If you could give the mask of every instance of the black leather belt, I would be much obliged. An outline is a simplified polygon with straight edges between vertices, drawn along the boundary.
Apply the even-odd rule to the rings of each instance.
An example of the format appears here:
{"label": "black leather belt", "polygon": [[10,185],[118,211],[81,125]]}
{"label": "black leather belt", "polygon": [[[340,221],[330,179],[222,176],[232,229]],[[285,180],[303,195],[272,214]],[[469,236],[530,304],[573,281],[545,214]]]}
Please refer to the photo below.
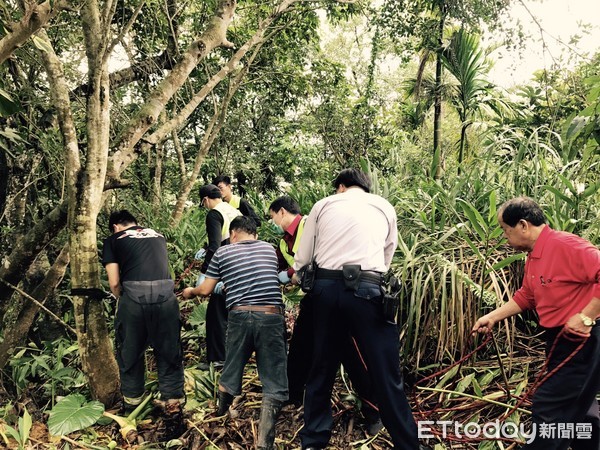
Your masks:
{"label": "black leather belt", "polygon": [[[338,279],[343,280],[344,278],[342,270],[333,270],[318,268],[316,272],[316,279]],[[359,281],[363,281],[381,284],[383,279],[383,275],[379,272],[371,271],[361,271],[359,277]]]}
{"label": "black leather belt", "polygon": [[279,306],[271,305],[237,305],[231,307],[231,310],[238,310],[254,312],[260,312],[268,314],[276,314],[283,315],[283,308]]}

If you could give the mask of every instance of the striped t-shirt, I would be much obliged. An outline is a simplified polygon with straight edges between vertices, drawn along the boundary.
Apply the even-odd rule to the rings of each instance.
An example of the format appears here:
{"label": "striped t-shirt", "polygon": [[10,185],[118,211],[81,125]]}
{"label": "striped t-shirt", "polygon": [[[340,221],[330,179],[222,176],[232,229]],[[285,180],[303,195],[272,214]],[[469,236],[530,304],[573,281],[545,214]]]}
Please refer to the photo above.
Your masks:
{"label": "striped t-shirt", "polygon": [[226,290],[226,307],[230,308],[236,305],[282,305],[282,295],[280,290],[277,270],[278,262],[275,249],[268,243],[258,240],[248,240],[220,247],[215,253],[206,272],[207,278],[220,279],[224,283]]}

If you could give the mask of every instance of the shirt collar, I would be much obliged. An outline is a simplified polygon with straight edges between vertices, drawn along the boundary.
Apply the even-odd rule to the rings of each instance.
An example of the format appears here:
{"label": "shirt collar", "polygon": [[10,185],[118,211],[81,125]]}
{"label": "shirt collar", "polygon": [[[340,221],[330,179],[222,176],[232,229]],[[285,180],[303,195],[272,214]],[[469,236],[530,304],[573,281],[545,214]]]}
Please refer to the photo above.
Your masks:
{"label": "shirt collar", "polygon": [[286,228],[285,233],[291,235],[289,236],[293,236],[295,233],[302,218],[302,214],[298,214],[289,226]]}
{"label": "shirt collar", "polygon": [[550,237],[552,230],[548,224],[542,230],[534,244],[533,250],[529,253],[529,257],[534,258],[541,258],[544,248],[546,244]]}

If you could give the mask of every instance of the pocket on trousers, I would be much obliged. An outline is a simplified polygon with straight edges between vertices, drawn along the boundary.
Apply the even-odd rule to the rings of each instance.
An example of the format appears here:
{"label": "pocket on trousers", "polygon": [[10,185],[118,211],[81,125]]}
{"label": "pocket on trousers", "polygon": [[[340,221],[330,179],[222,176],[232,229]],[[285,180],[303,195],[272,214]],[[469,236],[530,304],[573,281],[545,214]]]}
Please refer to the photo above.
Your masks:
{"label": "pocket on trousers", "polygon": [[382,295],[381,286],[371,283],[361,282],[358,287],[354,293],[355,297],[368,300],[381,300]]}

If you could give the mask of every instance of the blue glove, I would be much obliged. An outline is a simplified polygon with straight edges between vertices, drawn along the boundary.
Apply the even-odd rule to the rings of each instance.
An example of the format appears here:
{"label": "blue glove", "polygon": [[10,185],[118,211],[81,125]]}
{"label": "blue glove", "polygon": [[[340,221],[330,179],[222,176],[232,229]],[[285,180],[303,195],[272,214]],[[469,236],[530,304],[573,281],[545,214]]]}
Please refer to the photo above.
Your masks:
{"label": "blue glove", "polygon": [[205,278],[206,278],[205,274],[201,273],[200,273],[197,279],[195,287],[197,287],[204,282]]}
{"label": "blue glove", "polygon": [[203,260],[205,257],[206,253],[206,249],[202,248],[203,249],[198,250],[195,255],[194,258],[197,260]]}
{"label": "blue glove", "polygon": [[213,290],[213,293],[218,295],[222,295],[225,287],[223,282],[221,281],[219,281],[215,286]]}
{"label": "blue glove", "polygon": [[285,270],[278,273],[278,277],[281,284],[287,284],[291,282],[291,280],[287,273],[287,270]]}

